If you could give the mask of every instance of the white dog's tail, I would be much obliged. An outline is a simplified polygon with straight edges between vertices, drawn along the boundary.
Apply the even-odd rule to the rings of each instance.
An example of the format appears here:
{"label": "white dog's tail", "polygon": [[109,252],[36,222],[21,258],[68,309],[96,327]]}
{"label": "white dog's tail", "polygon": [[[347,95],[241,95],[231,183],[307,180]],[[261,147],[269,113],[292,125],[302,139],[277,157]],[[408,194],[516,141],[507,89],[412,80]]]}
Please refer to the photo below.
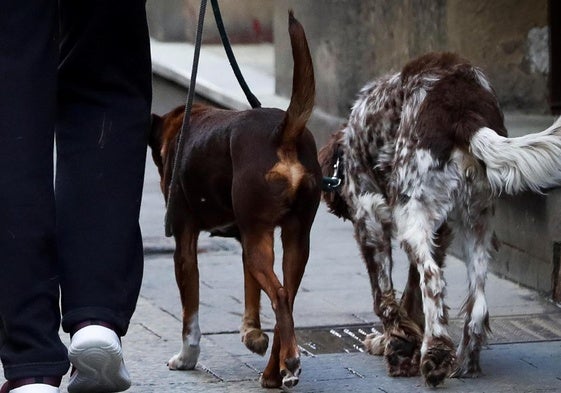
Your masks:
{"label": "white dog's tail", "polygon": [[470,142],[470,150],[475,157],[483,161],[486,167],[486,173],[492,189],[497,194],[504,192],[508,194],[514,194],[525,190],[529,190],[540,193],[545,188],[561,185],[561,117],[555,121],[553,125],[544,131],[515,138],[504,138],[491,129],[485,127],[480,129],[475,133]]}

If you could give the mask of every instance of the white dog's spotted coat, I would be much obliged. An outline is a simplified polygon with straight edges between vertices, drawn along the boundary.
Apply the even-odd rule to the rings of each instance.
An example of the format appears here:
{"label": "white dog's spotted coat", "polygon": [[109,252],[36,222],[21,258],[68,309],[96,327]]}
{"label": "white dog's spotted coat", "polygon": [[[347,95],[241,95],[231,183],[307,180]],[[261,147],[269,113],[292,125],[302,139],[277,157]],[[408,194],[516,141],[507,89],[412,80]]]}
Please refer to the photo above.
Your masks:
{"label": "white dog's spotted coat", "polygon": [[[407,64],[402,71],[371,82],[360,91],[345,128],[336,134],[319,155],[325,175],[329,174],[335,159],[343,157],[343,185],[337,192],[324,195],[332,213],[352,220],[357,240],[370,275],[375,311],[384,324],[384,338],[370,336],[365,343],[372,353],[385,353],[390,375],[414,375],[421,371],[428,385],[436,386],[452,373],[457,376],[474,376],[480,373],[479,353],[488,329],[488,309],[485,297],[485,279],[492,248],[492,232],[489,221],[493,210],[493,200],[500,192],[513,193],[528,189],[534,191],[561,183],[561,121],[541,133],[511,139],[507,138],[502,114],[490,83],[482,71],[454,54],[444,53],[425,55]],[[469,289],[464,307],[465,319],[462,339],[456,353],[447,329],[448,315],[444,301],[446,289],[442,266],[446,248],[450,241],[451,227],[463,246],[468,271]],[[407,253],[411,263],[408,286],[400,303],[395,297],[391,274],[391,238],[397,239]]]}

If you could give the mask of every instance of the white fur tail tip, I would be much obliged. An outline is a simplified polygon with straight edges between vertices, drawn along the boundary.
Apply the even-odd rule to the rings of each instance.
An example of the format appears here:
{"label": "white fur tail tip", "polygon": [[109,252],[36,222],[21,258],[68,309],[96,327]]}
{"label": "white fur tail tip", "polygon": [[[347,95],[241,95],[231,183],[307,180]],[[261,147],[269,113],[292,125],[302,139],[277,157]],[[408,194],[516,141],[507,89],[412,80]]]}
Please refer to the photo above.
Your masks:
{"label": "white fur tail tip", "polygon": [[561,116],[548,128],[542,132],[530,134],[515,138],[506,138],[499,135],[492,129],[484,127],[477,131],[470,142],[470,149],[474,156],[484,162],[488,179],[494,193],[499,194],[503,192],[511,195],[528,189],[541,194],[543,189],[561,185]]}

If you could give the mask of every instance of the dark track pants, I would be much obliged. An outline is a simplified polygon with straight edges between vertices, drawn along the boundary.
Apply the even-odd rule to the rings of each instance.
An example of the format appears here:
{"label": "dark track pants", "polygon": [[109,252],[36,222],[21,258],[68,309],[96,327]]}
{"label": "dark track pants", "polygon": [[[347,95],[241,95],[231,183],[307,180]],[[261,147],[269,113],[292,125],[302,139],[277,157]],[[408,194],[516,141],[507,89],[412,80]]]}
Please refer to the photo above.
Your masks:
{"label": "dark track pants", "polygon": [[[143,0],[0,0],[0,355],[7,380],[35,376],[57,376],[65,374],[69,367],[66,349],[57,336],[62,314],[62,326],[67,333],[76,323],[92,319],[110,322],[124,336],[135,307],[142,278],[143,260],[141,236],[138,222],[150,119],[151,81],[149,41]],[[53,185],[53,144],[56,140],[56,180]]]}

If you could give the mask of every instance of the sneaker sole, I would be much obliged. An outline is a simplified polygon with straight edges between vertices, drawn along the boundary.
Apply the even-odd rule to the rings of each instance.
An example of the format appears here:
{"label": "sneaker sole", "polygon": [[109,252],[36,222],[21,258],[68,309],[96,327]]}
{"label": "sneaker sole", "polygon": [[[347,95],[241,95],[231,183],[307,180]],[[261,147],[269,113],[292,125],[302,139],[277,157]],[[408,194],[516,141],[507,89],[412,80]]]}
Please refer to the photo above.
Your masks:
{"label": "sneaker sole", "polygon": [[130,378],[123,362],[122,350],[118,344],[117,345],[99,340],[91,340],[75,346],[70,345],[69,354],[69,359],[72,364],[76,368],[76,372],[71,376],[68,386],[68,393],[101,393],[118,392],[126,390],[131,386]]}

